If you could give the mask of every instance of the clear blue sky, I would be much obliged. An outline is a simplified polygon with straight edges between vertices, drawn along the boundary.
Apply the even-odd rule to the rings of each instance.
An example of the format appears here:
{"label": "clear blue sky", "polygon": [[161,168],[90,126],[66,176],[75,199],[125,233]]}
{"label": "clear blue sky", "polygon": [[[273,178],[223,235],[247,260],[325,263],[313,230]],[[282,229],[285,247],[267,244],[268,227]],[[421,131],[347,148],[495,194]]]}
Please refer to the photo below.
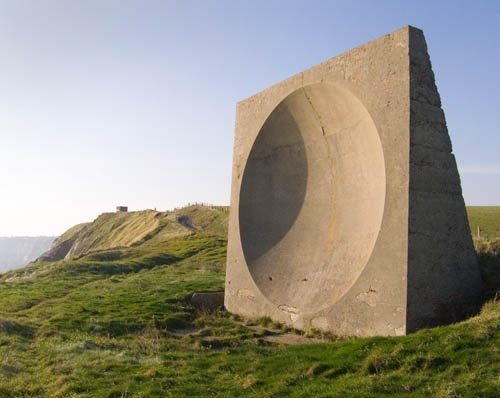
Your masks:
{"label": "clear blue sky", "polygon": [[192,1],[90,1],[0,0],[0,235],[59,234],[74,224],[94,219],[100,212],[113,210],[115,205],[125,204],[134,209],[152,208],[167,209],[194,201],[229,204],[235,102],[308,67],[407,24],[424,29],[462,178],[464,196],[468,204],[500,204],[500,1],[238,1],[234,0]]}

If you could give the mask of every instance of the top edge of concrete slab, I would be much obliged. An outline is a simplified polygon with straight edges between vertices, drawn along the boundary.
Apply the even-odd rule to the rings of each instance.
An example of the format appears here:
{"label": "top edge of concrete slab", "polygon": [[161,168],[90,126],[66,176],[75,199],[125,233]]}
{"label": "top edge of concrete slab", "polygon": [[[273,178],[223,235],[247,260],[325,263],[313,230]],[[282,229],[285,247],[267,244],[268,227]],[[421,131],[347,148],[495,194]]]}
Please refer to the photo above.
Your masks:
{"label": "top edge of concrete slab", "polygon": [[344,56],[352,52],[362,50],[362,49],[370,46],[374,43],[399,33],[407,31],[408,33],[411,31],[419,32],[423,34],[423,30],[419,28],[415,27],[411,25],[406,25],[402,27],[395,30],[390,33],[379,36],[376,38],[359,45],[351,48],[325,60],[319,62],[297,73],[288,76],[277,82],[238,101],[236,105],[237,107],[241,104],[258,96],[267,91],[272,90],[277,86],[300,75],[302,75],[315,68],[324,64],[332,61],[336,59]]}

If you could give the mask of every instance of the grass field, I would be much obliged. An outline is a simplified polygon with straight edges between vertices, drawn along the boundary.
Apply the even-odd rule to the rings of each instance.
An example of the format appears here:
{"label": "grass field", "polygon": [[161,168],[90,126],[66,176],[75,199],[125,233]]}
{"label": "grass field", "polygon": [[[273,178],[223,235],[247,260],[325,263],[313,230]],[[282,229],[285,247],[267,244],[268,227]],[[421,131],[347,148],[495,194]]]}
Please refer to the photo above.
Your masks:
{"label": "grass field", "polygon": [[[383,397],[388,395],[410,397],[497,397],[500,389],[500,302],[487,300],[480,315],[458,324],[421,331],[405,337],[337,339],[314,332],[305,334],[274,324],[267,319],[245,321],[222,311],[214,313],[199,312],[190,302],[193,291],[223,289],[226,246],[226,212],[191,211],[190,220],[195,227],[190,233],[179,236],[153,234],[139,244],[94,252],[69,261],[37,264],[0,276],[0,397],[207,397]],[[490,252],[485,276],[490,280],[491,293],[499,290],[494,278],[500,269],[500,255]],[[279,344],[279,336],[297,335],[303,343],[316,343],[290,346]],[[485,212],[470,209],[469,218],[481,220]],[[489,222],[484,231],[494,231],[497,224]]]}
{"label": "grass field", "polygon": [[500,239],[500,206],[469,206],[467,209],[471,231],[473,236],[477,238],[478,226],[480,230],[479,234],[480,237],[491,240],[496,240]]}

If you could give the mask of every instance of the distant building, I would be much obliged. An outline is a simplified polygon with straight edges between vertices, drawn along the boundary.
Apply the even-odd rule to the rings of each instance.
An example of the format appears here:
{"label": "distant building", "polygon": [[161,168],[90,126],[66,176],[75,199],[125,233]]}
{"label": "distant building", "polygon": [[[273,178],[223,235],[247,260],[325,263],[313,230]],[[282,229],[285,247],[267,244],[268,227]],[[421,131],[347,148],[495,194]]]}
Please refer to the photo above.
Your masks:
{"label": "distant building", "polygon": [[128,207],[126,206],[117,206],[116,208],[116,212],[128,212]]}

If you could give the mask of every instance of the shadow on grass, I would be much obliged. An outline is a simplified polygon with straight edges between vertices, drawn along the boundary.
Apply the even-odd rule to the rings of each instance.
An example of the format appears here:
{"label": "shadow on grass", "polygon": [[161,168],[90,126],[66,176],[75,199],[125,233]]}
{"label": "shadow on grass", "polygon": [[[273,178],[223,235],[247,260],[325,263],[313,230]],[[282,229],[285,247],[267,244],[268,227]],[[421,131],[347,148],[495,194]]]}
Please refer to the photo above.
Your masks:
{"label": "shadow on grass", "polygon": [[482,278],[485,284],[486,291],[484,297],[486,301],[499,296],[500,294],[500,239],[475,239],[474,242],[478,258]]}
{"label": "shadow on grass", "polygon": [[500,295],[500,250],[494,250],[490,251],[478,251],[478,257],[482,278],[485,284],[486,290],[484,296],[484,300],[487,301],[495,297]]}
{"label": "shadow on grass", "polygon": [[31,326],[24,325],[8,318],[0,317],[0,333],[5,333],[9,335],[16,335],[25,338],[30,339],[34,337],[34,330]]}

